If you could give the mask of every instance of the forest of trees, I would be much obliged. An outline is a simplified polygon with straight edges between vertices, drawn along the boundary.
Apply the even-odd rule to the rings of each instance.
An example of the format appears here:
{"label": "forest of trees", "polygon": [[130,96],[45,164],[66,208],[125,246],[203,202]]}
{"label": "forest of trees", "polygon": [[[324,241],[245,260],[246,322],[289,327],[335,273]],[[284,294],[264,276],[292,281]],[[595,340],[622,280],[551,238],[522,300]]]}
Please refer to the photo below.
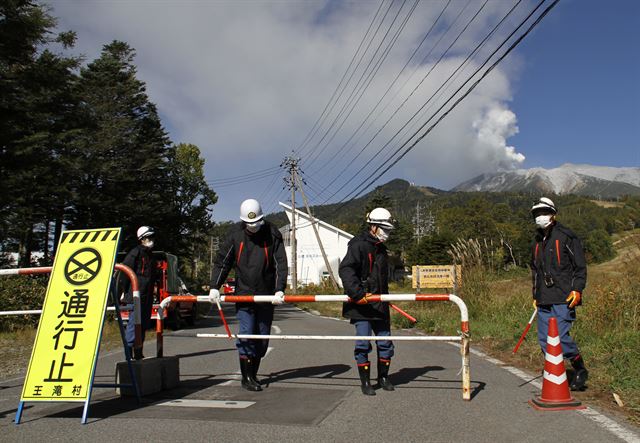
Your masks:
{"label": "forest of trees", "polygon": [[[99,57],[89,62],[65,54],[76,42],[74,31],[56,33],[56,21],[44,6],[29,0],[13,0],[0,2],[0,214],[0,265],[8,265],[10,256],[18,256],[17,266],[50,265],[62,229],[123,226],[122,248],[126,249],[135,244],[135,228],[147,223],[157,230],[157,247],[179,256],[183,276],[195,283],[206,283],[215,246],[224,236],[231,223],[212,224],[211,211],[218,198],[204,179],[204,162],[197,145],[173,142],[163,127],[155,105],[147,95],[144,82],[137,77],[134,48],[119,40],[105,44]],[[398,227],[388,245],[400,265],[451,263],[450,249],[459,239],[484,242],[498,266],[527,266],[533,227],[528,210],[537,196],[499,193],[453,193],[412,186],[404,180],[394,180],[363,197],[340,205],[329,205],[313,208],[316,216],[354,234],[362,230],[366,211],[376,206],[389,207],[398,220]],[[613,257],[611,234],[640,226],[640,198],[624,198],[611,207],[603,207],[586,198],[575,196],[552,196],[560,209],[559,219],[582,237],[589,261],[598,262]],[[288,223],[283,214],[269,216],[279,227]]]}
{"label": "forest of trees", "polygon": [[[193,247],[211,227],[211,210],[218,197],[205,181],[203,170],[204,161],[197,146],[185,143],[173,144],[162,125],[156,107],[147,96],[144,83],[137,78],[134,49],[124,42],[116,41],[104,45],[100,57],[86,64],[78,57],[67,56],[63,53],[74,45],[76,37],[73,31],[55,33],[56,21],[43,6],[29,0],[13,0],[0,3],[0,214],[0,248],[6,261],[9,252],[17,253],[19,266],[50,264],[62,229],[122,226],[123,232],[121,244],[128,248],[135,244],[135,229],[144,223],[156,228],[158,246],[185,258],[191,255]],[[34,263],[32,252],[38,252],[38,263]]]}
{"label": "forest of trees", "polygon": [[[467,241],[473,239],[482,244],[484,253],[491,256],[495,270],[507,269],[511,266],[527,267],[530,259],[530,248],[535,228],[530,212],[531,205],[541,196],[521,193],[450,192],[415,186],[404,180],[397,179],[380,186],[362,198],[340,205],[329,205],[313,207],[314,215],[348,232],[355,234],[365,229],[364,216],[372,207],[381,206],[389,208],[397,221],[397,228],[388,241],[388,247],[398,262],[405,266],[421,264],[450,264],[453,260],[448,250],[460,240]],[[612,234],[618,233],[640,227],[640,196],[621,197],[617,201],[604,204],[583,196],[549,194],[559,209],[558,220],[573,230],[582,239],[589,263],[598,263],[614,257]],[[270,218],[279,225],[284,224],[284,214],[275,214]]]}

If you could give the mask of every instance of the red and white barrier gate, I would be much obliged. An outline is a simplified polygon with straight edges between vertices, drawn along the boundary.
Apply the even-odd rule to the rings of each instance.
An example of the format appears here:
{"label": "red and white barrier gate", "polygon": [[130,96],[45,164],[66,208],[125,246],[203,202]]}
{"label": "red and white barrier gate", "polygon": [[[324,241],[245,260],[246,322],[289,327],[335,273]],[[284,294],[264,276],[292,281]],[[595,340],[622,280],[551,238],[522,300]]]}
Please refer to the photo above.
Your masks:
{"label": "red and white barrier gate", "polygon": [[[114,268],[124,273],[130,279],[134,303],[133,304],[135,330],[134,355],[142,355],[142,342],[141,313],[141,307],[139,286],[136,274],[128,266],[121,264],[116,264]],[[18,275],[48,274],[52,272],[53,267],[35,267],[33,268],[0,269],[0,276]],[[20,311],[0,311],[0,315],[18,315],[41,314],[43,310],[24,310]]]}
{"label": "red and white barrier gate", "polygon": [[[470,400],[471,396],[470,386],[469,333],[468,311],[466,305],[461,298],[453,294],[385,294],[368,296],[368,302],[419,301],[451,301],[458,306],[461,316],[460,336],[392,336],[391,341],[461,341],[463,400]],[[389,337],[380,337],[308,335],[269,335],[247,334],[232,334],[226,325],[226,321],[222,318],[228,334],[196,334],[193,336],[201,338],[293,340],[389,340]],[[164,310],[171,302],[213,302],[209,296],[172,296],[164,299],[158,310],[158,318],[156,326],[157,346],[157,357],[163,357],[163,319],[165,315]],[[352,300],[346,295],[284,295],[284,301],[288,303],[317,302],[348,302]],[[237,296],[221,296],[221,301],[229,303],[248,302],[258,302],[271,303],[276,296],[270,295],[239,295]]]}

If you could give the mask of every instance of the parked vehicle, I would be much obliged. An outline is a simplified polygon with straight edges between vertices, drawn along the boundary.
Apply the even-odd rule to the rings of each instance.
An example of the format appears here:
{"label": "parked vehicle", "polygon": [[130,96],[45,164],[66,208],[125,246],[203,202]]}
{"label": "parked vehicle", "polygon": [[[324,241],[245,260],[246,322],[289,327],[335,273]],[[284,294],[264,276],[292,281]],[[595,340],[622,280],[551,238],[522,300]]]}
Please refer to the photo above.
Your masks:
{"label": "parked vehicle", "polygon": [[[178,274],[178,261],[176,256],[162,251],[153,251],[153,256],[157,263],[158,269],[160,276],[154,287],[154,300],[151,317],[153,320],[157,320],[157,312],[160,302],[166,298],[173,295],[192,295]],[[193,302],[171,302],[167,309],[167,315],[165,321],[165,326],[175,330],[180,328],[184,322],[189,325],[193,325],[197,317],[197,303]],[[116,293],[120,295],[120,302],[121,306],[125,306],[133,302],[131,294],[127,294],[123,293],[123,278],[118,276],[116,279]],[[128,322],[130,310],[121,311],[123,320]],[[125,255],[118,254],[118,262],[122,261]]]}

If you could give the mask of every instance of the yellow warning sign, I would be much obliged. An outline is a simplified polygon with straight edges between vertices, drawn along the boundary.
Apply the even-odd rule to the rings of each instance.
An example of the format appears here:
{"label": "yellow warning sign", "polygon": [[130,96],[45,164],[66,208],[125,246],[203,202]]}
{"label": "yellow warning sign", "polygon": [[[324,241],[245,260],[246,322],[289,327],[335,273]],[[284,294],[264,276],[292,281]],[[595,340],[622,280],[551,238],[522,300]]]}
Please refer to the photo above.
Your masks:
{"label": "yellow warning sign", "polygon": [[461,265],[424,265],[422,266],[412,266],[412,287],[417,289],[424,288],[454,288],[460,285],[462,272]]}
{"label": "yellow warning sign", "polygon": [[40,321],[20,401],[86,401],[90,392],[104,317],[120,232],[120,228],[65,231],[61,236],[47,290]]}

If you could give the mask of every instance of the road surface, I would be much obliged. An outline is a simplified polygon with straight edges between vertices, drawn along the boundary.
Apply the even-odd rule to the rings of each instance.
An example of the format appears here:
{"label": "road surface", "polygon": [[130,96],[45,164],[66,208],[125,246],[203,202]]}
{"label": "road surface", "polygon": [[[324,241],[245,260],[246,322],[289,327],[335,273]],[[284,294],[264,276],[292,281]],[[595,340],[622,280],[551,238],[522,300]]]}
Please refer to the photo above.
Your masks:
{"label": "road surface", "polygon": [[[241,388],[237,353],[233,341],[190,337],[196,332],[225,333],[213,310],[192,328],[174,332],[165,338],[165,355],[179,355],[181,382],[178,388],[148,397],[139,406],[133,398],[121,398],[111,389],[94,389],[87,425],[81,425],[82,406],[72,403],[27,403],[19,426],[13,423],[22,385],[22,377],[0,382],[0,424],[3,441],[131,441],[197,441],[324,442],[361,441],[442,442],[595,442],[640,441],[640,430],[626,423],[620,424],[592,408],[581,411],[541,412],[529,407],[528,400],[540,393],[540,379],[504,365],[477,352],[471,354],[472,401],[463,401],[460,376],[461,358],[455,343],[398,341],[390,373],[396,392],[378,391],[374,397],[362,395],[353,358],[353,341],[271,340],[271,347],[260,368],[259,377],[266,386],[262,392],[252,393]],[[277,306],[273,332],[283,334],[354,335],[353,327],[347,322],[313,315],[289,305]],[[100,356],[95,382],[114,383],[115,363],[123,360],[123,351],[117,351]],[[225,305],[225,312],[233,330],[237,328],[232,305]],[[149,357],[155,350],[155,342],[146,343],[145,354]],[[417,334],[411,330],[394,331],[395,336]]]}

